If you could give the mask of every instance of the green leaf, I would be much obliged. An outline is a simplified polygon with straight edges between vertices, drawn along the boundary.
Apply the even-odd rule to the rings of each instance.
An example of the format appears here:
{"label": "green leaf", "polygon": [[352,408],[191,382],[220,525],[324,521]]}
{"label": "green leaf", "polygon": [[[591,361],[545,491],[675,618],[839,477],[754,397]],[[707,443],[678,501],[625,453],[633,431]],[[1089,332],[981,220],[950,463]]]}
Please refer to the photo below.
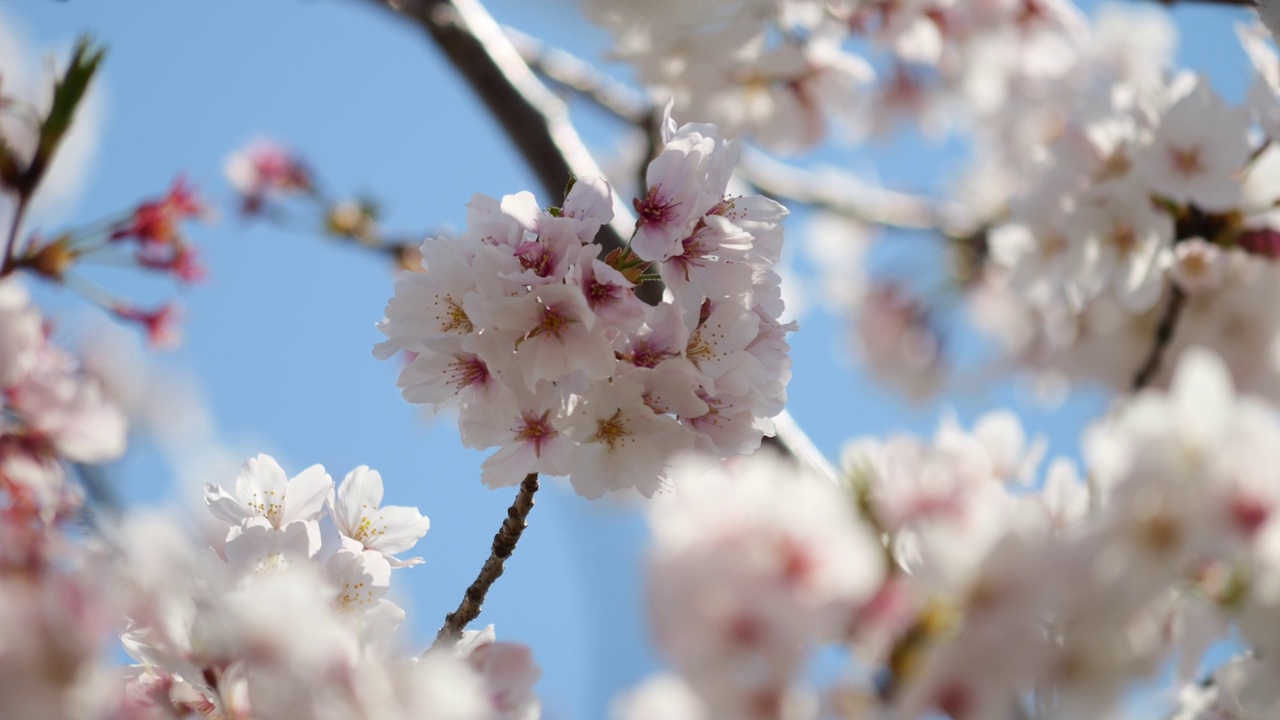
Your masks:
{"label": "green leaf", "polygon": [[20,192],[29,195],[35,191],[52,161],[59,147],[72,125],[76,111],[80,105],[92,80],[105,56],[105,48],[96,47],[90,37],[82,36],[77,43],[64,75],[55,83],[52,103],[48,113],[41,124],[39,141],[36,152],[18,188]]}

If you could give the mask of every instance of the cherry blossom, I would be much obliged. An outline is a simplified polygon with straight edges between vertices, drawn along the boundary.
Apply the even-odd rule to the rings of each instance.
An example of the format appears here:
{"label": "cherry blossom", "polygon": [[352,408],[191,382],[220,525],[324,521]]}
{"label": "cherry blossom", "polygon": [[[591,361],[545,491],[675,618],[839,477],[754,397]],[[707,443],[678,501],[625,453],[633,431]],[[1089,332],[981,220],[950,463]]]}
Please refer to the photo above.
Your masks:
{"label": "cherry blossom", "polygon": [[270,142],[260,140],[252,143],[227,159],[224,170],[227,178],[241,196],[243,212],[251,215],[262,211],[268,201],[278,196],[296,193],[306,193],[312,191],[312,181],[310,173],[301,161],[284,148]]}
{"label": "cherry blossom", "polygon": [[260,455],[245,462],[236,480],[234,497],[218,485],[210,484],[205,487],[205,501],[213,515],[231,526],[228,536],[229,542],[242,524],[261,517],[267,523],[253,525],[265,531],[285,531],[295,524],[304,529],[309,539],[308,557],[318,550],[320,542],[318,520],[326,504],[332,503],[333,480],[319,465],[313,465],[291,479],[274,459],[265,455]]}
{"label": "cherry blossom", "polygon": [[[662,123],[663,151],[650,163],[644,196],[634,201],[640,218],[628,247],[603,255],[595,237],[613,217],[612,187],[600,178],[576,178],[561,208],[541,209],[530,192],[494,199],[476,195],[468,205],[468,229],[455,237],[430,238],[422,245],[423,271],[402,277],[378,327],[387,338],[374,349],[380,359],[404,350],[414,355],[397,380],[407,400],[440,409],[456,406],[463,444],[499,450],[484,463],[481,481],[492,487],[518,484],[526,474],[568,475],[574,488],[588,498],[635,488],[648,497],[662,488],[666,464],[676,452],[696,446],[720,456],[750,453],[773,428],[768,418],[783,410],[791,367],[786,336],[796,325],[778,321],[784,309],[775,265],[781,258],[783,206],[759,196],[725,194],[738,153],[712,124],[675,125],[669,105]],[[636,292],[648,278],[666,280],[672,296],[652,307],[642,302]]]}
{"label": "cherry blossom", "polygon": [[395,567],[420,564],[423,559],[400,560],[390,557],[412,548],[427,532],[430,524],[417,508],[400,506],[381,506],[383,495],[383,482],[380,474],[366,466],[361,466],[348,473],[337,489],[336,497],[332,502],[335,523],[342,536],[358,543],[365,549],[382,553]]}
{"label": "cherry blossom", "polygon": [[803,657],[804,644],[830,640],[840,633],[840,622],[873,595],[883,572],[880,555],[870,533],[855,520],[839,489],[824,480],[804,476],[787,478],[793,473],[774,463],[755,459],[736,472],[719,470],[708,473],[696,463],[685,464],[672,477],[676,494],[653,507],[651,523],[655,538],[651,560],[651,615],[658,646],[707,705],[711,715],[772,716],[760,709],[763,698],[785,696]]}

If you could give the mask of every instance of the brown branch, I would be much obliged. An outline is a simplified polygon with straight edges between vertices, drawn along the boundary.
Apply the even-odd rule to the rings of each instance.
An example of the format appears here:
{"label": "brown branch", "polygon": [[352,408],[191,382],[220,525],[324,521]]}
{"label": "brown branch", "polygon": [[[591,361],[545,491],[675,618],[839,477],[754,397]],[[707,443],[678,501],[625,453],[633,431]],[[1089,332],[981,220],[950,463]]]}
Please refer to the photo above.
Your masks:
{"label": "brown branch", "polygon": [[487,593],[497,579],[503,574],[505,560],[511,556],[527,524],[527,518],[534,504],[534,496],[539,488],[538,473],[530,473],[520,484],[518,493],[493,541],[490,554],[476,578],[467,589],[457,609],[447,615],[444,624],[437,634],[433,648],[449,645],[460,639],[466,626],[480,614]]}
{"label": "brown branch", "polygon": [[[949,236],[966,237],[972,230],[955,207],[939,211],[929,199],[875,187],[844,172],[833,170],[808,170],[783,163],[759,152],[747,149],[735,173],[739,178],[773,198],[813,206],[869,224],[908,229],[936,229]],[[506,32],[530,68],[556,85],[573,91],[611,114],[646,131],[652,147],[657,111],[642,93],[607,75],[588,62],[509,27]]]}
{"label": "brown branch", "polygon": [[0,278],[10,274],[16,267],[15,258],[19,237],[25,214],[30,202],[31,197],[29,193],[21,192],[17,199],[9,231],[6,237],[3,252],[0,256]]}
{"label": "brown branch", "polygon": [[643,93],[601,71],[593,64],[559,48],[547,44],[514,28],[504,27],[506,33],[531,69],[554,85],[573,92],[615,117],[643,131],[645,138],[645,158],[638,168],[638,187],[645,187],[647,163],[662,151],[661,113]]}
{"label": "brown branch", "polygon": [[[477,0],[370,0],[413,21],[428,33],[453,66],[468,82],[502,127],[535,174],[547,195],[557,201],[572,176],[603,175],[569,120],[566,105],[537,78],[500,27]],[[626,222],[630,216],[626,206],[615,196],[615,221],[601,231],[601,242],[608,248],[623,247],[631,231]]]}
{"label": "brown branch", "polygon": [[[603,174],[569,120],[566,104],[538,79],[502,29],[477,0],[370,0],[413,21],[429,34],[446,57],[468,82],[502,127],[533,171],[549,197],[559,199],[571,177],[599,176]],[[623,248],[635,225],[629,209],[615,192],[613,222],[601,229],[598,239],[607,249]],[[652,305],[661,301],[662,287],[654,282],[637,287],[637,295]]]}
{"label": "brown branch", "polygon": [[1146,357],[1134,376],[1131,386],[1131,391],[1136,392],[1149,385],[1159,370],[1163,355],[1173,339],[1178,319],[1186,299],[1186,294],[1175,284],[1171,286],[1171,291],[1156,329],[1152,345]]}

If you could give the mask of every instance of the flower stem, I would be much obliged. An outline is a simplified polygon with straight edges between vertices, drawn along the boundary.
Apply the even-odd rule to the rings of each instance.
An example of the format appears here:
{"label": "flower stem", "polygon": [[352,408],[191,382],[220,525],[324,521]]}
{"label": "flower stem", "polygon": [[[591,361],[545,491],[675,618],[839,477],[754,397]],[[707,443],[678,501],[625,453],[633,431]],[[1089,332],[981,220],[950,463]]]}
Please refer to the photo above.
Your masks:
{"label": "flower stem", "polygon": [[446,616],[444,624],[438,633],[432,647],[446,646],[457,641],[468,624],[479,616],[488,591],[497,579],[503,574],[505,560],[511,556],[527,524],[527,518],[534,504],[534,496],[539,488],[538,473],[529,473],[520,485],[518,493],[493,541],[490,554],[476,578],[467,589],[457,609]]}
{"label": "flower stem", "polygon": [[1171,284],[1171,291],[1158,324],[1152,345],[1144,361],[1135,374],[1131,386],[1131,391],[1136,392],[1144,388],[1152,381],[1159,370],[1162,358],[1173,337],[1178,319],[1187,296],[1176,284]]}
{"label": "flower stem", "polygon": [[14,212],[11,226],[4,247],[3,253],[0,257],[0,277],[9,274],[15,266],[13,260],[17,247],[18,238],[30,198],[28,194],[24,193],[19,195]]}

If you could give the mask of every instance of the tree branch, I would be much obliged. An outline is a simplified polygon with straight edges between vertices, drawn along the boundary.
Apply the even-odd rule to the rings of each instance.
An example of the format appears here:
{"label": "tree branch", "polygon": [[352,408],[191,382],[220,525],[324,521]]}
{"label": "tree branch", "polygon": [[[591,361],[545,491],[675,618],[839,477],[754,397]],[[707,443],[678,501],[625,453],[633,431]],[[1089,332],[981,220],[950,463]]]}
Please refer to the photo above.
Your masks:
{"label": "tree branch", "polygon": [[1152,381],[1159,370],[1162,358],[1174,335],[1178,319],[1185,303],[1186,295],[1177,285],[1173,284],[1155,333],[1152,345],[1146,357],[1134,376],[1131,386],[1131,391],[1136,392],[1144,388]]}
{"label": "tree branch", "polygon": [[620,119],[637,126],[643,126],[653,114],[653,107],[644,94],[602,72],[593,64],[511,27],[504,26],[503,30],[529,67],[555,85],[568,89]]}
{"label": "tree branch", "polygon": [[480,614],[487,593],[497,579],[503,574],[505,560],[511,556],[527,524],[527,518],[534,504],[534,496],[539,488],[538,473],[530,473],[520,484],[518,493],[493,541],[490,554],[476,578],[467,589],[457,609],[448,614],[433,644],[433,648],[449,645],[460,639],[466,626]]}
{"label": "tree branch", "polygon": [[4,242],[3,253],[0,253],[0,277],[6,276],[16,268],[15,257],[21,229],[30,200],[30,195],[25,192],[21,192],[17,199],[10,227]]}
{"label": "tree branch", "polygon": [[972,234],[976,225],[956,207],[942,206],[926,198],[882,188],[863,182],[849,173],[832,168],[812,170],[789,165],[749,147],[744,149],[737,171],[739,177],[765,194],[778,199],[811,206],[861,222],[879,226],[902,229],[935,230],[948,237],[966,237]]}
{"label": "tree branch", "polygon": [[[736,171],[738,177],[767,195],[780,199],[813,206],[869,224],[906,229],[938,230],[949,236],[966,236],[973,231],[957,208],[938,209],[933,202],[925,198],[875,187],[837,170],[809,170],[785,164],[747,147]],[[514,46],[531,69],[554,84],[572,91],[617,117],[649,132],[654,124],[655,109],[642,93],[602,72],[592,64],[560,49],[552,47],[517,30],[505,28]]]}
{"label": "tree branch", "polygon": [[[603,175],[569,120],[566,105],[537,78],[500,27],[477,0],[369,0],[413,21],[429,34],[453,66],[469,83],[525,159],[549,197],[558,202],[571,176]],[[610,249],[623,247],[632,230],[627,224],[631,214],[616,194],[614,199],[615,221],[601,230],[601,242]]]}

